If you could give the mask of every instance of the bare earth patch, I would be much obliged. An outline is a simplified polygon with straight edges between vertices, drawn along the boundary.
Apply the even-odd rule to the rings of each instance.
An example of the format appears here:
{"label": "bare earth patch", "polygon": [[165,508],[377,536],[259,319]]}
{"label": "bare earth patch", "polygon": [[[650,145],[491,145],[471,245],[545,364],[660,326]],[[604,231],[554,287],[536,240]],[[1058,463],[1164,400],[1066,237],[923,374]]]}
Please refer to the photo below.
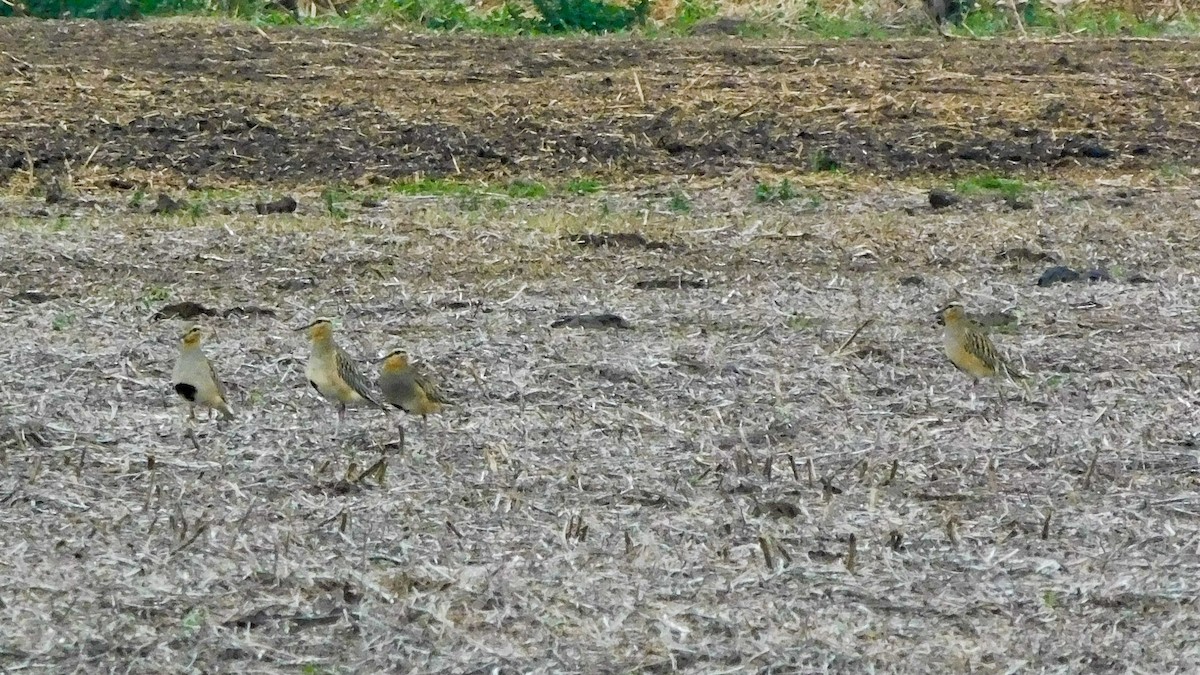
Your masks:
{"label": "bare earth patch", "polygon": [[757,42],[711,37],[652,41],[623,38],[569,39],[508,39],[412,34],[403,31],[279,28],[265,34],[245,25],[162,20],[143,24],[53,23],[13,20],[0,25],[0,181],[21,169],[91,171],[99,178],[173,185],[369,182],[421,174],[464,177],[592,175],[611,180],[691,174],[726,175],[733,169],[760,168],[805,172],[836,167],[890,177],[948,171],[1018,170],[1032,173],[1195,166],[1200,162],[1200,130],[1191,121],[1200,113],[1195,78],[1200,52],[1195,41],[968,41],[912,40],[824,43]]}

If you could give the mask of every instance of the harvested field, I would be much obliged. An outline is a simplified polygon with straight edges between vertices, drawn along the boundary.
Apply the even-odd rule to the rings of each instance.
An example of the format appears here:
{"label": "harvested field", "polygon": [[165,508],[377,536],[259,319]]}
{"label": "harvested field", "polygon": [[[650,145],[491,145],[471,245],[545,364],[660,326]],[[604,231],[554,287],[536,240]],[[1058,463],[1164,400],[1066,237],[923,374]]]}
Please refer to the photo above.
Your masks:
{"label": "harvested field", "polygon": [[[253,30],[206,24],[77,25],[0,23],[11,74],[0,74],[0,152],[12,147],[0,216],[0,403],[0,670],[43,672],[1011,672],[1187,672],[1199,658],[1200,508],[1196,372],[1199,241],[1193,126],[1195,43],[1147,44],[983,45],[985,60],[956,44],[766,46],[733,42],[544,41],[545,52],[508,41],[403,36],[406,71],[374,60],[402,34],[272,30],[263,47]],[[632,58],[657,65],[639,72],[643,92],[682,122],[713,125],[693,138],[741,139],[740,118],[714,82],[736,76],[758,122],[841,138],[849,104],[784,96],[767,79],[767,56],[834,87],[800,56],[806,52],[865,79],[845,83],[883,149],[905,141],[930,155],[837,155],[848,175],[809,174],[791,150],[732,140],[725,155],[673,153],[629,130],[662,114],[605,112],[564,91],[628,75]],[[939,153],[912,125],[962,144],[1021,125],[1040,74],[1019,71],[1019,54],[1059,49],[1091,70],[1060,81],[1111,155],[1016,163],[1042,180],[1007,198],[985,191],[933,211],[924,188],[949,182],[929,168],[1009,168]],[[322,314],[338,318],[340,342],[362,365],[401,344],[435,373],[458,404],[427,422],[356,409],[336,436],[334,411],[305,384],[306,343],[293,329]],[[454,172],[438,142],[379,145],[372,134],[419,122],[504,145],[508,163],[452,152],[465,179],[528,177],[554,185],[585,172],[603,182],[597,194],[515,198],[487,187],[454,196],[400,194],[384,186],[322,197],[339,180]],[[184,320],[154,315],[181,301],[202,304],[210,355],[240,418],[228,424],[201,419],[191,440],[169,378]],[[956,293],[977,313],[1011,313],[992,338],[1030,373],[1029,384],[973,383],[946,363],[932,312]],[[954,122],[890,118],[870,101],[912,102],[926,84],[897,85],[898,55],[1009,75],[955,77]],[[568,162],[524,137],[517,110],[535,100],[546,137],[608,142],[587,120],[613,114],[613,161]],[[206,128],[217,108],[272,123],[281,144],[261,143],[260,124]],[[1036,285],[1052,265],[1105,270],[1112,279]],[[152,214],[123,181],[183,199],[175,213]],[[788,173],[797,194],[756,196],[757,174]],[[137,103],[97,84],[126,76],[151,93]],[[685,183],[679,176],[705,160],[740,172]],[[256,215],[256,200],[294,195],[296,212]],[[52,68],[52,42],[83,66]],[[565,316],[616,313],[602,325]],[[236,70],[244,49],[263,61]],[[998,126],[967,118],[986,108]]]}

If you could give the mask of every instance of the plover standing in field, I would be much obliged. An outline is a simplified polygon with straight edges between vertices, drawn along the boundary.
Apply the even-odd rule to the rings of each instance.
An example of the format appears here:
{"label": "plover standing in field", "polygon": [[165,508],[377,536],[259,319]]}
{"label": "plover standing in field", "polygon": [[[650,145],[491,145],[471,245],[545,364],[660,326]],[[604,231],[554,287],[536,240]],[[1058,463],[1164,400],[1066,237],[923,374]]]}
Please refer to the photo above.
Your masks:
{"label": "plover standing in field", "polygon": [[351,358],[334,342],[332,322],[328,319],[320,318],[296,331],[307,331],[312,349],[305,373],[309,383],[321,396],[337,405],[338,411],[338,432],[344,419],[347,406],[366,403],[379,408],[384,408],[372,395],[366,380],[360,373]]}
{"label": "plover standing in field", "polygon": [[1003,375],[1013,379],[1023,379],[1027,377],[1014,367],[1002,356],[988,336],[967,316],[964,308],[960,303],[952,302],[938,312],[939,322],[944,326],[943,335],[943,345],[945,353],[954,366],[971,377],[977,383],[979,379]]}
{"label": "plover standing in field", "polygon": [[[426,415],[440,411],[443,405],[452,403],[440,391],[431,379],[417,367],[410,363],[406,352],[401,349],[394,349],[383,358],[379,382],[384,401],[409,414],[421,416],[423,431],[426,427]],[[402,450],[404,443],[404,429],[400,426],[400,445]]]}
{"label": "plover standing in field", "polygon": [[211,364],[202,350],[203,330],[198,326],[193,326],[181,338],[181,350],[177,358],[172,377],[173,387],[176,393],[189,403],[189,420],[195,421],[195,406],[200,405],[208,408],[210,420],[214,409],[219,411],[224,419],[233,419],[234,415],[226,401],[224,389]]}

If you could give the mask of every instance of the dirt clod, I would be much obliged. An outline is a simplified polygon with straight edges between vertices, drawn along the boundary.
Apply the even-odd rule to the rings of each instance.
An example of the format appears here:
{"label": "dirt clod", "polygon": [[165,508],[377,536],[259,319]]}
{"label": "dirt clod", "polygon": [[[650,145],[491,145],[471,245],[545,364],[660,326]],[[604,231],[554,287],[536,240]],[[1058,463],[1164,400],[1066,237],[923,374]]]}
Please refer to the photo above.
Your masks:
{"label": "dirt clod", "polygon": [[191,320],[201,316],[216,316],[220,313],[195,302],[187,301],[166,305],[154,314],[152,318],[156,320],[175,319]]}
{"label": "dirt clod", "polygon": [[1005,249],[996,254],[995,259],[999,261],[1026,262],[1040,263],[1045,262],[1056,263],[1060,260],[1057,255],[1046,251],[1034,250],[1025,246],[1018,246]]}
{"label": "dirt clod", "polygon": [[946,208],[954,205],[962,201],[959,196],[948,190],[939,188],[931,189],[928,195],[928,200],[931,207],[936,210]]}
{"label": "dirt clod", "polygon": [[1037,285],[1042,287],[1049,286],[1059,283],[1068,283],[1076,281],[1081,277],[1079,272],[1065,266],[1054,266],[1045,270],[1038,280]]}
{"label": "dirt clod", "polygon": [[269,202],[262,202],[260,201],[255,203],[255,211],[260,215],[291,213],[295,212],[298,206],[297,200],[289,195]]}
{"label": "dirt clod", "polygon": [[220,314],[225,317],[238,316],[249,316],[272,317],[277,316],[276,312],[272,309],[254,306],[235,306],[225,310]]}
{"label": "dirt clod", "polygon": [[631,329],[632,325],[624,318],[618,315],[609,313],[602,314],[570,315],[560,317],[551,324],[552,328],[568,327],[601,329],[606,328]]}
{"label": "dirt clod", "polygon": [[634,287],[641,290],[670,289],[678,290],[685,289],[700,289],[709,287],[708,279],[697,278],[681,275],[676,275],[668,277],[663,277],[641,280],[635,283]]}
{"label": "dirt clod", "polygon": [[186,202],[176,199],[165,193],[158,193],[155,204],[150,213],[157,215],[172,214],[180,212],[187,208]]}
{"label": "dirt clod", "polygon": [[651,249],[662,249],[669,248],[668,243],[649,240],[639,233],[613,233],[604,232],[593,234],[565,235],[567,240],[584,247],[637,247]]}
{"label": "dirt clod", "polygon": [[33,290],[25,290],[13,295],[10,299],[16,302],[22,302],[32,304],[39,304],[51,301],[61,297],[60,295]]}

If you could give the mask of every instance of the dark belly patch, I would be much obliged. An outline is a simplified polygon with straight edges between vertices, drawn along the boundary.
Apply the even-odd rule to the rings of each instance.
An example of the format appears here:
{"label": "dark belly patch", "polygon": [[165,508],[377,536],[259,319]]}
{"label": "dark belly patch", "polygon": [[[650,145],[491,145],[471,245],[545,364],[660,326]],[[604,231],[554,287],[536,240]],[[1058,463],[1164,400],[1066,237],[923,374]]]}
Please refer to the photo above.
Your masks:
{"label": "dark belly patch", "polygon": [[194,403],[197,391],[195,386],[185,383],[177,383],[173,386],[176,393],[188,401]]}

